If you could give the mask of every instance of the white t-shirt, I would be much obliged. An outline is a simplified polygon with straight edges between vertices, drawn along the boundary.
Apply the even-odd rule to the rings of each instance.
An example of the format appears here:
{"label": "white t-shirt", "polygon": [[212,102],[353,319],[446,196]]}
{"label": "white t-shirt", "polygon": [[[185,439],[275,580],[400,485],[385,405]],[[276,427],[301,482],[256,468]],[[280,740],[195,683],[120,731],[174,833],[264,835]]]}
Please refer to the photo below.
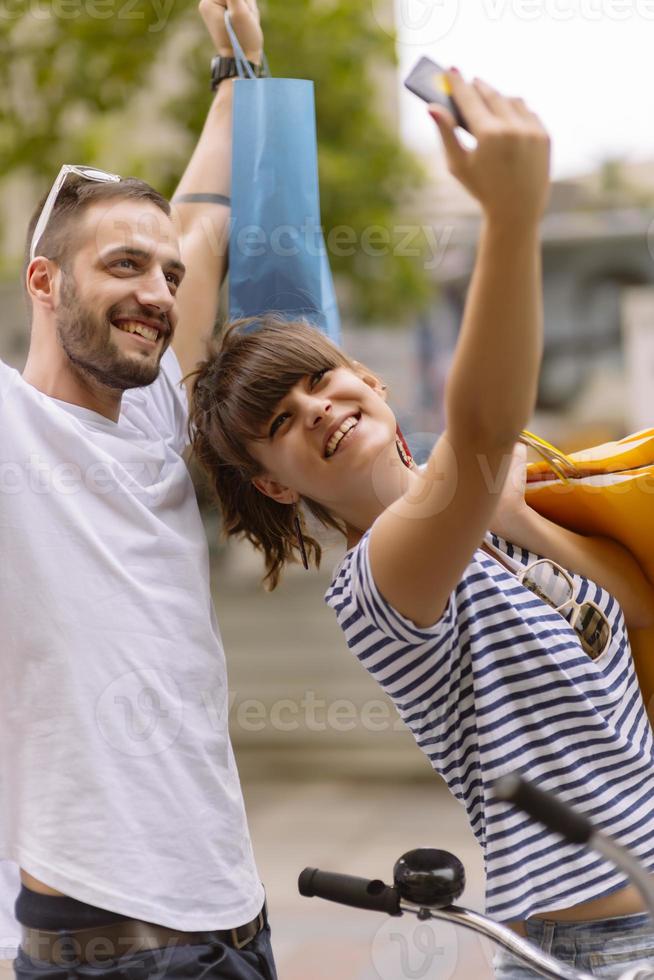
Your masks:
{"label": "white t-shirt", "polygon": [[265,898],[253,858],[238,776],[228,734],[228,703],[225,659],[210,595],[208,549],[194,490],[184,458],[188,408],[177,358],[169,349],[155,384],[125,393],[118,423],[86,409],[50,398],[25,382],[17,371],[0,362],[0,637],[3,669],[0,700],[0,855],[66,895],[120,914],[187,931],[235,927],[255,918]]}

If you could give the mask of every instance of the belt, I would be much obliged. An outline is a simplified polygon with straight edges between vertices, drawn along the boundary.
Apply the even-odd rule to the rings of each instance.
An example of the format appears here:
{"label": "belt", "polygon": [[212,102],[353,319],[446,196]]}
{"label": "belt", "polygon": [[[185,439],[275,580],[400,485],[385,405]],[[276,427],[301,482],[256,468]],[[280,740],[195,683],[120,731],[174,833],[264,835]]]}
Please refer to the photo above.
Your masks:
{"label": "belt", "polygon": [[199,932],[184,932],[130,918],[109,925],[73,930],[64,929],[53,931],[23,926],[21,944],[23,951],[31,958],[62,966],[91,965],[148,950],[187,945],[222,943],[239,950],[247,946],[267,924],[267,910],[265,902],[262,911],[250,922],[234,929]]}

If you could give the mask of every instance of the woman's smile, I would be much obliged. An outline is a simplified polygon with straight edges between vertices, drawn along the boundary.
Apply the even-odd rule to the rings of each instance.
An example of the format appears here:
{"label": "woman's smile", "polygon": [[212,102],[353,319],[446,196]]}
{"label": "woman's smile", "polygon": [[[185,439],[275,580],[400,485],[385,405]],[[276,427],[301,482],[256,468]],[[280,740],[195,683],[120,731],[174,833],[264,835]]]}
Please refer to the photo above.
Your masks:
{"label": "woman's smile", "polygon": [[328,435],[324,452],[324,457],[328,459],[332,458],[336,452],[340,451],[344,444],[349,443],[352,435],[359,424],[361,417],[361,412],[349,415],[346,419],[341,422],[335,430]]}

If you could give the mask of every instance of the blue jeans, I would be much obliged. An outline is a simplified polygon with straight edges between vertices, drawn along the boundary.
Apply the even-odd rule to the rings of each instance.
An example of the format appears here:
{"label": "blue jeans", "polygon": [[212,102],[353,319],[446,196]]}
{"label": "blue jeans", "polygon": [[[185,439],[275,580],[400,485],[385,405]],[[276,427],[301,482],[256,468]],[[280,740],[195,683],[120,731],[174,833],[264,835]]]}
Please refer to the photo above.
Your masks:
{"label": "blue jeans", "polygon": [[15,977],[19,980],[277,980],[270,939],[270,929],[267,925],[247,946],[239,950],[218,942],[197,945],[179,946],[146,951],[112,960],[101,966],[82,965],[71,969],[31,959],[20,948],[14,963]]}
{"label": "blue jeans", "polygon": [[[647,965],[654,971],[654,926],[648,913],[631,915],[594,921],[565,923],[536,919],[526,920],[527,939],[546,953],[577,969],[602,978],[616,978],[629,968],[638,964]],[[494,960],[496,980],[531,980],[540,976],[503,951],[498,951]]]}

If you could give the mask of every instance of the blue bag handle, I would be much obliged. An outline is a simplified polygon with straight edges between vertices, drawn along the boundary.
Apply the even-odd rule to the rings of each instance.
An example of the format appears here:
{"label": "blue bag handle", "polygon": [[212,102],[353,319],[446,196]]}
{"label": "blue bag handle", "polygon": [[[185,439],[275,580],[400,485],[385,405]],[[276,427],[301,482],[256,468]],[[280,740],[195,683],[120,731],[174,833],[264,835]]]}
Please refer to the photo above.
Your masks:
{"label": "blue bag handle", "polygon": [[[254,80],[258,77],[253,71],[234,30],[231,20],[231,14],[227,8],[224,15],[225,24],[235,56],[236,65],[239,78],[243,79],[247,77]],[[262,54],[262,62],[265,75],[270,75],[269,68],[265,53]]]}

